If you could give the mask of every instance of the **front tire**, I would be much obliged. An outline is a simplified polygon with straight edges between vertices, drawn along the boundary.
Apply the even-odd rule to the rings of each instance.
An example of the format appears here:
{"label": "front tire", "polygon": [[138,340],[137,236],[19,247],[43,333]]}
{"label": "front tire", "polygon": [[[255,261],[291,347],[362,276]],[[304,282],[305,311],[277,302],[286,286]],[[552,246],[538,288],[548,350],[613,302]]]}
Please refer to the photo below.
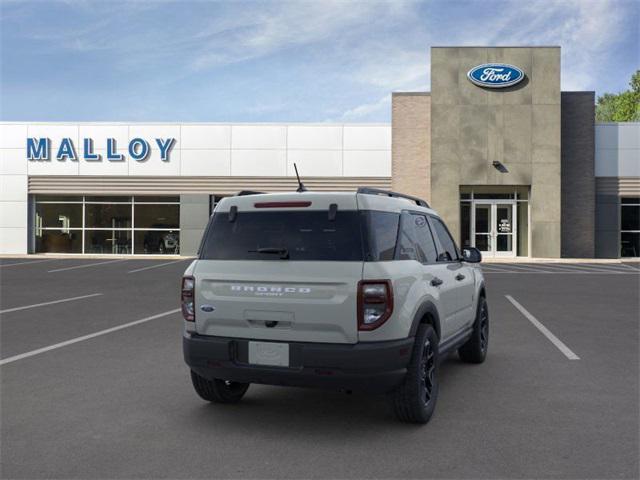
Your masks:
{"label": "front tire", "polygon": [[395,414],[398,419],[405,422],[426,424],[434,413],[439,387],[438,377],[439,369],[438,347],[439,339],[433,327],[425,324],[420,326],[416,337],[411,358],[403,384],[390,394],[391,403]]}
{"label": "front tire", "polygon": [[218,379],[209,380],[199,375],[191,370],[191,378],[193,386],[197,394],[203,399],[210,402],[228,404],[236,403],[240,401],[248,389],[250,384],[248,383],[231,382]]}
{"label": "front tire", "polygon": [[483,363],[487,355],[489,338],[489,318],[488,307],[485,297],[479,297],[477,311],[472,334],[468,341],[458,349],[458,353],[462,361],[469,363]]}

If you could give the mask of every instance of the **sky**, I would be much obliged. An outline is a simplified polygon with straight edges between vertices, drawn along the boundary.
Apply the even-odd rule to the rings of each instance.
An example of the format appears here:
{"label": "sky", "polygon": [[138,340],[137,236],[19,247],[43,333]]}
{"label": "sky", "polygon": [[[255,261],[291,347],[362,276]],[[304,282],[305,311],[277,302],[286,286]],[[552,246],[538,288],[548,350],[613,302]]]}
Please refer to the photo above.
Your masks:
{"label": "sky", "polygon": [[350,1],[328,0],[290,1],[196,1],[0,0],[0,121],[274,122],[390,122],[390,92],[430,90],[430,46],[558,45],[562,47],[562,90],[595,90],[597,95],[626,90],[631,74],[640,67],[640,0],[592,0]]}

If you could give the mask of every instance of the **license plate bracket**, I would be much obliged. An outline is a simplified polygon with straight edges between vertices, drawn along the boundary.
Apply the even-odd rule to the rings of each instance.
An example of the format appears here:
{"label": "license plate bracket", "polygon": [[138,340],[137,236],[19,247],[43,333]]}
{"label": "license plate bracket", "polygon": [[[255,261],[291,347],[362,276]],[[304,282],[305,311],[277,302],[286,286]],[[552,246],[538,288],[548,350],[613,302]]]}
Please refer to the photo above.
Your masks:
{"label": "license plate bracket", "polygon": [[256,365],[289,367],[290,363],[289,356],[289,343],[273,342],[263,342],[249,341],[248,350],[249,364]]}

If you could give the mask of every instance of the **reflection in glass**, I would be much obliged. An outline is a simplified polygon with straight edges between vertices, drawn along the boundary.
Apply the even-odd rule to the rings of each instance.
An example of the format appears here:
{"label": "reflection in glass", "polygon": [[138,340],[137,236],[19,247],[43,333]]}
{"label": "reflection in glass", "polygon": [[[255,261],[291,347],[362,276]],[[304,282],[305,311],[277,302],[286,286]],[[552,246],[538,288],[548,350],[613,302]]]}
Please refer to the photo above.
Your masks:
{"label": "reflection in glass", "polygon": [[135,228],[142,228],[163,229],[168,228],[175,229],[179,228],[180,205],[154,204],[135,204],[134,210]]}
{"label": "reflection in glass", "polygon": [[481,204],[477,204],[475,214],[475,231],[478,233],[490,233],[490,215],[491,205]]}
{"label": "reflection in glass", "polygon": [[498,234],[496,240],[496,251],[501,252],[512,252],[512,234]]}
{"label": "reflection in glass", "polygon": [[82,230],[76,230],[65,231],[57,230],[40,230],[36,231],[35,242],[35,249],[36,253],[82,253]]}
{"label": "reflection in glass", "polygon": [[131,228],[131,204],[85,204],[85,228]]}
{"label": "reflection in glass", "polygon": [[134,235],[134,254],[180,254],[180,249],[179,240],[180,236],[179,231],[136,231]]}
{"label": "reflection in glass", "polygon": [[488,234],[476,234],[475,239],[475,247],[484,252],[489,252],[491,249],[490,235]]}
{"label": "reflection in glass", "polygon": [[64,231],[68,231],[71,228],[82,228],[82,204],[70,204],[60,203],[62,204],[48,203],[44,204],[36,203],[36,228],[59,228]]}
{"label": "reflection in glass", "polygon": [[621,232],[621,257],[640,257],[640,232]]}
{"label": "reflection in glass", "polygon": [[621,209],[621,230],[640,230],[640,205],[623,205]]}
{"label": "reflection in glass", "polygon": [[461,202],[460,208],[461,216],[461,226],[460,245],[463,247],[467,247],[471,246],[471,204],[467,202]]}
{"label": "reflection in glass", "polygon": [[85,230],[85,253],[106,254],[128,254],[132,253],[131,248],[131,230]]}

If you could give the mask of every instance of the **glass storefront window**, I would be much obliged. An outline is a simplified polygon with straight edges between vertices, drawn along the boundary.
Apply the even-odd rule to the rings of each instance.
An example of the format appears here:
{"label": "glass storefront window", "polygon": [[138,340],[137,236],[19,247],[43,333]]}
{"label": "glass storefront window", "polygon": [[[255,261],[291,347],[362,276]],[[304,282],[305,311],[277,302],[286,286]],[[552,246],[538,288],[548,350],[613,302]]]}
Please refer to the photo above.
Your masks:
{"label": "glass storefront window", "polygon": [[177,196],[154,196],[148,195],[150,196],[134,196],[134,203],[179,203],[181,197]]}
{"label": "glass storefront window", "polygon": [[116,203],[131,203],[132,197],[128,196],[86,196],[84,201],[88,203],[93,202]]}
{"label": "glass storefront window", "polygon": [[35,198],[35,213],[33,229],[36,252],[106,254],[180,254],[180,211],[179,196],[68,196],[40,195]]}
{"label": "glass storefront window", "polygon": [[69,230],[65,231],[59,230],[42,230],[36,231],[35,242],[35,253],[82,253],[82,230]]}
{"label": "glass storefront window", "polygon": [[136,203],[134,207],[135,228],[164,229],[179,229],[179,214],[180,206],[177,204],[140,204]]}
{"label": "glass storefront window", "polygon": [[85,228],[131,228],[131,204],[93,204],[87,203],[85,206]]}
{"label": "glass storefront window", "polygon": [[85,253],[104,254],[132,254],[131,235],[131,230],[85,230]]}
{"label": "glass storefront window", "polygon": [[620,253],[621,257],[640,257],[640,197],[624,197],[620,199],[621,205],[621,217]]}
{"label": "glass storefront window", "polygon": [[178,230],[162,231],[147,230],[145,231],[135,231],[134,236],[134,252],[137,254],[180,254],[180,234]]}
{"label": "glass storefront window", "polygon": [[36,224],[38,228],[58,228],[64,231],[67,231],[72,228],[82,228],[82,204],[72,203],[40,203],[36,205]]}

